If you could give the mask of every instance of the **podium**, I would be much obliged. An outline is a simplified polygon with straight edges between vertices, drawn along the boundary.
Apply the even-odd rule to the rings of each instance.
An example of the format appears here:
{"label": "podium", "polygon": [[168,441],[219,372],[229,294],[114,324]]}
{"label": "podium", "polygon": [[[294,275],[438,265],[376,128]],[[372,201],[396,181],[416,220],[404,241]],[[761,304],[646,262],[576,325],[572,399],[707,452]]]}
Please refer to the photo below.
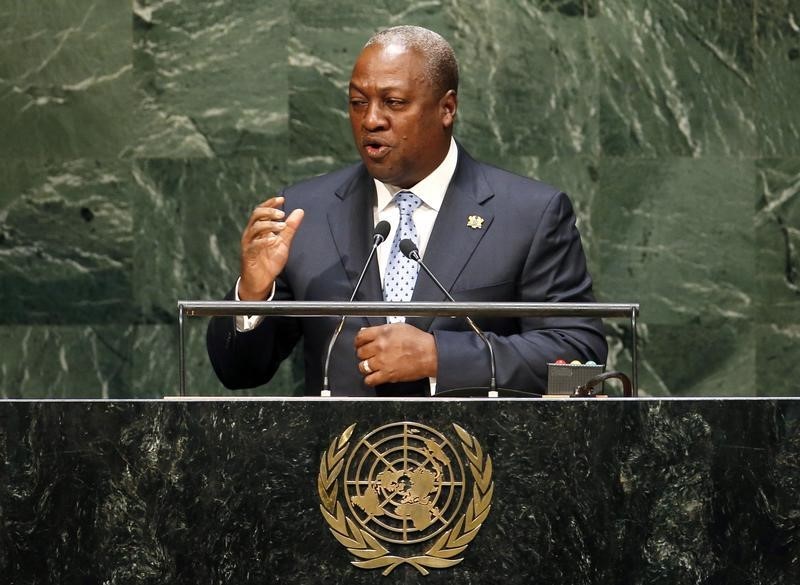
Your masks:
{"label": "podium", "polygon": [[[5,583],[291,583],[295,584],[384,583],[576,584],[581,583],[796,583],[800,573],[800,399],[581,399],[363,400],[295,399],[99,401],[0,401],[0,445],[4,461],[0,492],[0,572]],[[338,482],[338,500],[345,516],[361,531],[364,510],[345,501],[347,460],[361,461],[356,448],[380,429],[399,424],[388,434],[422,436],[420,429],[431,429],[446,439],[454,450],[433,457],[445,478],[444,455],[455,467],[455,452],[461,457],[468,490],[452,517],[457,522],[472,504],[472,518],[486,510],[487,484],[476,488],[470,466],[477,466],[485,480],[490,457],[492,491],[484,521],[464,548],[445,558],[461,560],[445,569],[426,566],[427,575],[405,560],[384,576],[387,565],[364,569],[352,563],[365,560],[338,540],[323,513],[321,471]],[[386,455],[378,438],[368,445],[381,453],[362,466],[366,485],[400,455]],[[407,546],[380,541],[393,556],[423,555],[455,523],[425,542]],[[382,506],[399,515],[397,496],[412,493],[401,477]],[[482,451],[478,458],[465,453],[456,425],[474,439]],[[341,471],[335,471],[336,451],[345,446]],[[333,446],[334,466],[322,465]],[[445,517],[444,499],[435,503]],[[446,542],[447,554],[460,547]]]}

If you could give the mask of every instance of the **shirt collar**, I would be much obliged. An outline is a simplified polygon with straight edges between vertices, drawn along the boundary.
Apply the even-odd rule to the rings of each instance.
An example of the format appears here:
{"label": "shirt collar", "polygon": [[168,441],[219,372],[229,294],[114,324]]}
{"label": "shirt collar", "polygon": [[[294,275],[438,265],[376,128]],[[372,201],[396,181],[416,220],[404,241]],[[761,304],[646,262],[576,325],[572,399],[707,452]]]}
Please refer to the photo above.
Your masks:
{"label": "shirt collar", "polygon": [[[447,155],[439,166],[426,177],[408,190],[413,192],[427,206],[438,212],[442,204],[447,189],[456,169],[458,158],[458,151],[455,140],[451,137],[450,145]],[[375,179],[377,198],[377,208],[380,212],[391,203],[395,194],[405,189],[384,183]]]}

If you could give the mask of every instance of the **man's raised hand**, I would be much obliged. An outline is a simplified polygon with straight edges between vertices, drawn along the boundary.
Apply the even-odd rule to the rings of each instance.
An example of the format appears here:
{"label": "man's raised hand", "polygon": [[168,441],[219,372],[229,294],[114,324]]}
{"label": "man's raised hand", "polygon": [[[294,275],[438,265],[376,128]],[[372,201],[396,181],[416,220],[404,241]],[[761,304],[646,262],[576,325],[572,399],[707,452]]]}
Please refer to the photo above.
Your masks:
{"label": "man's raised hand", "polygon": [[265,201],[254,209],[243,232],[241,240],[240,277],[239,286],[239,299],[245,301],[259,301],[267,298],[277,277],[283,269],[287,261],[292,240],[303,219],[304,211],[296,208],[287,218],[279,207],[284,203],[284,197],[274,197]]}

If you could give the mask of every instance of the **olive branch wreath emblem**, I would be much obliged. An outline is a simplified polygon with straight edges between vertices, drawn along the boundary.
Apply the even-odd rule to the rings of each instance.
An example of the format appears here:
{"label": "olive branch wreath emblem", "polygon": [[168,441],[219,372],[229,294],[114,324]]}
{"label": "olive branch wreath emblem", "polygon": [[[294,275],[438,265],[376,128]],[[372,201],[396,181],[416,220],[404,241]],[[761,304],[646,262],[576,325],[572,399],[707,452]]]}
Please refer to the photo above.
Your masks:
{"label": "olive branch wreath emblem", "polygon": [[339,478],[344,466],[344,458],[356,424],[354,423],[332,442],[321,459],[317,485],[321,501],[320,510],[334,537],[352,554],[362,560],[351,561],[353,565],[363,569],[373,569],[384,568],[383,575],[387,575],[398,566],[406,563],[416,568],[423,575],[429,575],[428,568],[449,568],[461,562],[464,558],[456,558],[464,551],[477,535],[491,508],[494,485],[492,479],[492,462],[489,455],[484,455],[478,440],[461,427],[453,424],[469,463],[469,468],[474,481],[472,495],[465,512],[460,516],[453,527],[441,534],[431,546],[420,555],[405,557],[393,554],[372,535],[360,527],[347,515],[338,499]]}

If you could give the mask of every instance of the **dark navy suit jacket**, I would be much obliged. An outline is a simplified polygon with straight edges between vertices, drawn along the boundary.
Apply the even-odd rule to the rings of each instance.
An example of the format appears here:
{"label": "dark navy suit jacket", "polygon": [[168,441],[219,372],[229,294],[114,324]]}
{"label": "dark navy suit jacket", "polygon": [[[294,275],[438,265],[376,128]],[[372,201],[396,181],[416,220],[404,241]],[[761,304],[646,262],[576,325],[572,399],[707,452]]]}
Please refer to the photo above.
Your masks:
{"label": "dark navy suit jacket", "polygon": [[[571,204],[565,194],[548,185],[475,161],[459,146],[459,160],[427,245],[424,261],[457,301],[593,302],[592,287]],[[348,301],[371,247],[375,185],[362,163],[291,186],[284,191],[286,214],[297,208],[305,209],[305,218],[293,241],[287,266],[276,284],[276,300]],[[229,388],[253,387],[266,383],[300,338],[304,342],[306,394],[319,394],[322,384],[324,355],[338,318],[267,318],[251,332],[236,332],[233,317],[211,319],[207,337],[208,352],[218,377]],[[496,356],[498,387],[544,393],[547,375],[546,362],[558,359],[604,362],[608,351],[601,323],[598,319],[477,317],[476,321],[492,342]],[[487,386],[491,369],[486,347],[461,318],[409,318],[406,322],[435,335],[438,357],[437,390]],[[428,380],[370,388],[363,383],[353,345],[358,328],[386,323],[381,318],[349,318],[332,354],[329,380],[334,396],[428,395]],[[373,260],[357,299],[367,301],[383,300],[378,265]],[[441,302],[446,299],[426,274],[420,270],[412,300]],[[481,229],[468,228],[466,219],[473,214],[484,219]]]}

